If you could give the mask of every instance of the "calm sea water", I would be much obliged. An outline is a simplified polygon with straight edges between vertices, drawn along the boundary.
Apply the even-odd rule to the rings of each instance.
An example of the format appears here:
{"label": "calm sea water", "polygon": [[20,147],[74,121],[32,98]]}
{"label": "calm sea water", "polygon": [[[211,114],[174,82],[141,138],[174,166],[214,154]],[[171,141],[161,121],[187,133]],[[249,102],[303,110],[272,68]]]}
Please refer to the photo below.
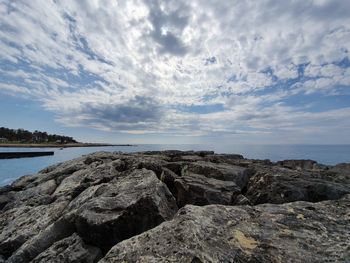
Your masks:
{"label": "calm sea water", "polygon": [[0,148],[0,151],[55,151],[54,156],[50,156],[30,158],[12,159],[0,160],[0,185],[8,184],[20,176],[35,173],[48,166],[54,164],[75,158],[87,154],[98,151],[115,151],[130,152],[154,150],[213,150],[217,153],[238,153],[243,155],[247,158],[264,159],[269,159],[273,161],[288,159],[312,159],[324,164],[335,164],[343,162],[350,162],[350,145],[140,145],[138,146],[126,146],[104,147],[78,148],[67,148],[60,150],[57,148],[47,148],[43,149],[37,148]]}

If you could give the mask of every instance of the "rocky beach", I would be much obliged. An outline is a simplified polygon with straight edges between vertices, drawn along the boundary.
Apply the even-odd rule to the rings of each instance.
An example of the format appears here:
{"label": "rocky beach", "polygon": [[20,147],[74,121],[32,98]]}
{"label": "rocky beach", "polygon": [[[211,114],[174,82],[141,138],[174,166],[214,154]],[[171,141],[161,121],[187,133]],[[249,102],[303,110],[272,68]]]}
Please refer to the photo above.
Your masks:
{"label": "rocky beach", "polygon": [[36,174],[22,177],[10,185],[0,188],[0,262],[22,263],[27,262],[101,262],[187,262],[191,263],[226,262],[350,262],[350,164],[343,163],[333,166],[326,166],[311,160],[288,160],[277,162],[247,159],[238,154],[218,154],[208,151],[159,151],[158,152],[122,153],[98,152],[49,167]]}

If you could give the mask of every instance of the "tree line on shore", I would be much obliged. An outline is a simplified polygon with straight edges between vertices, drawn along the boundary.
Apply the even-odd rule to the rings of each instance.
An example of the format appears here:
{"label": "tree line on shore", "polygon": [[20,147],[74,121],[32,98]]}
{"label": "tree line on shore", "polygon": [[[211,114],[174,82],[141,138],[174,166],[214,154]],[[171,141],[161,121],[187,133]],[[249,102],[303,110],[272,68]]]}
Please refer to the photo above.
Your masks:
{"label": "tree line on shore", "polygon": [[21,129],[11,129],[3,127],[0,127],[0,142],[4,142],[8,141],[12,142],[33,143],[42,143],[46,142],[55,143],[76,143],[77,141],[73,139],[73,137],[64,136],[55,134],[48,134],[47,132],[43,132],[35,130],[34,132],[31,132],[27,130]]}

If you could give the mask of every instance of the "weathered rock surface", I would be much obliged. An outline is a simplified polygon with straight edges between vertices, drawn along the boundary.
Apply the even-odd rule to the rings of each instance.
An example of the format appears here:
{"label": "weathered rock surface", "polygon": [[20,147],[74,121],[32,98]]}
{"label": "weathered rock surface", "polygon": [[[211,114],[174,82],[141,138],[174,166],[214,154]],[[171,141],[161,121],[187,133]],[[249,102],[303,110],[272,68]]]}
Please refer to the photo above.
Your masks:
{"label": "weathered rock surface", "polygon": [[215,204],[219,204],[230,205],[235,201],[235,197],[241,193],[241,189],[232,181],[224,181],[206,177],[203,175],[194,174],[190,174],[177,178],[174,182],[176,190],[176,196],[179,206],[181,207],[187,204],[202,205]]}
{"label": "weathered rock surface", "polygon": [[301,170],[316,170],[320,168],[317,162],[312,160],[282,160],[284,161],[279,161],[278,160],[277,165],[281,165],[280,166],[292,169]]}
{"label": "weathered rock surface", "polygon": [[349,185],[350,180],[342,179],[342,175],[334,174],[330,177],[323,172],[317,172],[293,170],[277,167],[256,167],[256,174],[251,178],[247,188],[246,196],[253,204],[272,203],[283,203],[297,201],[304,201],[317,202],[325,200],[333,200],[338,199],[349,192]]}
{"label": "weathered rock surface", "polygon": [[257,206],[231,206],[212,205],[201,207],[189,205],[181,209],[173,220],[163,223],[159,226],[142,234],[119,243],[110,250],[100,263],[119,262],[346,262],[350,257],[350,233],[349,229],[350,219],[350,194],[339,201],[327,201],[320,203],[297,202],[281,205],[266,204]]}
{"label": "weathered rock surface", "polygon": [[74,263],[78,262],[91,263],[98,261],[102,256],[101,250],[96,247],[86,245],[83,241],[77,234],[73,234],[73,235],[67,238],[61,240],[55,243],[50,247],[46,250],[37,256],[32,262],[35,263],[50,263],[59,262]]}
{"label": "weathered rock surface", "polygon": [[8,186],[0,188],[0,262],[96,262],[102,258],[102,262],[324,262],[342,262],[349,259],[350,205],[350,164],[341,164],[334,166],[323,166],[311,160],[289,160],[273,163],[268,160],[250,160],[235,154],[215,154],[209,151],[165,151],[128,154],[100,152],[49,167],[32,176],[24,176]]}
{"label": "weathered rock surface", "polygon": [[29,206],[21,206],[10,209],[1,213],[0,220],[0,228],[1,232],[0,237],[0,254],[6,257],[10,256],[15,251],[20,247],[28,240],[36,235],[58,219],[68,203],[69,202],[57,202],[46,205],[41,205],[33,207]]}
{"label": "weathered rock surface", "polygon": [[200,161],[195,162],[184,165],[182,170],[182,174],[191,176],[191,173],[196,174],[201,174],[207,177],[212,178],[219,180],[226,181],[232,181],[241,188],[245,187],[248,182],[250,177],[252,174],[251,170],[244,167],[223,163],[215,163]]}
{"label": "weathered rock surface", "polygon": [[178,209],[174,198],[166,187],[156,176],[153,171],[144,170],[136,170],[126,177],[103,184],[91,187],[82,192],[77,198],[70,203],[67,210],[72,210],[68,215],[74,224],[79,235],[90,244],[97,246],[105,251],[118,242],[122,240],[143,232],[151,228],[156,226],[165,220],[171,219]]}

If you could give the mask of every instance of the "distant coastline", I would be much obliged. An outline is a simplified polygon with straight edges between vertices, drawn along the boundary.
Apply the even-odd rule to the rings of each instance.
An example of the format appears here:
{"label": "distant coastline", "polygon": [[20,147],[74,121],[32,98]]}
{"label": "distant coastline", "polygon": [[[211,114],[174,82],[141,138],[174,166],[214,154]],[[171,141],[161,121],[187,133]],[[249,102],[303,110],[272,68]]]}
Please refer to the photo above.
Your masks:
{"label": "distant coastline", "polygon": [[135,146],[137,145],[125,144],[115,144],[95,143],[68,143],[64,144],[50,143],[0,143],[0,147],[9,148],[62,148],[83,147],[99,147],[120,146]]}

